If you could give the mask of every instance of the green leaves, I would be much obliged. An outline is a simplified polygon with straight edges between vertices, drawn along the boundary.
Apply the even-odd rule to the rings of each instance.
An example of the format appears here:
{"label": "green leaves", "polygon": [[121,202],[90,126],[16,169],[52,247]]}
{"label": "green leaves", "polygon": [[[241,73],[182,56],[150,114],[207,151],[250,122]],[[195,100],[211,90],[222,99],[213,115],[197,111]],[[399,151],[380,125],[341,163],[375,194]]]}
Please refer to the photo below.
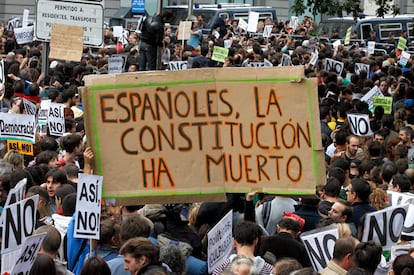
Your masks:
{"label": "green leaves", "polygon": [[[344,0],[340,1],[336,0],[294,0],[293,4],[290,8],[290,12],[297,16],[303,15],[306,11],[310,12],[314,15],[320,14],[330,16],[337,16],[341,17],[345,14],[351,14],[355,19],[358,18],[363,11],[359,0]],[[379,17],[383,17],[387,14],[397,15],[401,12],[398,6],[394,5],[392,0],[375,0],[375,2],[378,7],[376,14]]]}

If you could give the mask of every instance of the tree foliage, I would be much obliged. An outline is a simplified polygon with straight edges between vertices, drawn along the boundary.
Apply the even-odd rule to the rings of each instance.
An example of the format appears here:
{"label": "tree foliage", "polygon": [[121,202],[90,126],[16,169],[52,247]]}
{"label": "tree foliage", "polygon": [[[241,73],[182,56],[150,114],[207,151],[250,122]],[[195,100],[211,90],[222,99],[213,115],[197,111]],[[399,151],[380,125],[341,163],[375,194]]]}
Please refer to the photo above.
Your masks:
{"label": "tree foliage", "polygon": [[[359,0],[294,0],[294,4],[290,7],[290,11],[294,14],[298,16],[302,15],[306,12],[310,12],[314,16],[320,14],[330,16],[340,16],[351,15],[355,18],[357,18],[364,13]],[[376,14],[379,17],[383,17],[387,14],[397,15],[400,11],[398,6],[392,4],[393,0],[375,0],[375,2],[378,7]]]}

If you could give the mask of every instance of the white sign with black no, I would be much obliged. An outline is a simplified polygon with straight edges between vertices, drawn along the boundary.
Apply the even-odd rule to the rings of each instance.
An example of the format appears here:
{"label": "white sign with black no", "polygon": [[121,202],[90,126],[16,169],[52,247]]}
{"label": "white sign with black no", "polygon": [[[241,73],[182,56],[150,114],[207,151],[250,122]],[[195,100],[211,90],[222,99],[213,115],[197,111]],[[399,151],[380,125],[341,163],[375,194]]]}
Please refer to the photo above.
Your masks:
{"label": "white sign with black no", "polygon": [[403,228],[405,219],[407,215],[409,204],[404,204],[402,205],[390,206],[382,210],[381,210],[366,214],[364,222],[364,226],[362,240],[364,242],[369,240],[373,240],[377,242],[382,245],[383,249],[390,249],[392,245],[393,245],[399,241]]}
{"label": "white sign with black no", "polygon": [[337,226],[330,226],[321,228],[302,233],[300,237],[301,238],[312,264],[312,266],[315,270],[320,271],[325,268],[328,263],[332,258],[335,243],[338,238],[338,230]]}
{"label": "white sign with black no", "polygon": [[75,227],[74,238],[99,239],[100,235],[100,220],[101,206],[102,186],[103,178],[102,176],[83,174],[79,174],[77,193]]}
{"label": "white sign with black no", "polygon": [[1,248],[2,254],[1,275],[5,272],[10,272],[13,266],[17,261],[20,249],[27,238],[33,234],[37,220],[36,214],[37,212],[37,207],[39,199],[39,194],[7,206],[3,209],[4,220],[3,224]]}
{"label": "white sign with black no", "polygon": [[62,136],[66,132],[65,128],[65,124],[64,111],[65,105],[58,103],[51,103],[49,108],[48,117],[48,124],[49,130],[51,135],[58,136]]}

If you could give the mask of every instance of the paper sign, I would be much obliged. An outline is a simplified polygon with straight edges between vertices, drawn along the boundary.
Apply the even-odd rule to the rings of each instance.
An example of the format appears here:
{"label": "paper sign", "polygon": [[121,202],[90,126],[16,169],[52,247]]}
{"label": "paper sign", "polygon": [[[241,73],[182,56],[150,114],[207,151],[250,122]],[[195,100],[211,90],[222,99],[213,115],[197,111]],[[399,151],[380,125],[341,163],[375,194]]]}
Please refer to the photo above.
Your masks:
{"label": "paper sign", "polygon": [[20,23],[20,18],[18,17],[16,18],[14,18],[8,21],[7,28],[8,31],[13,31],[14,29],[19,27]]}
{"label": "paper sign", "polygon": [[398,192],[387,190],[387,194],[391,205],[395,206],[408,203],[413,204],[414,204],[414,194],[408,193]]}
{"label": "paper sign", "polygon": [[314,53],[315,51],[316,43],[316,39],[312,38],[311,38],[307,41],[309,41],[309,43],[307,47],[306,48],[306,52],[309,53]]}
{"label": "paper sign", "polygon": [[[83,35],[84,29],[80,26],[73,26],[58,24],[52,24],[51,32],[50,51],[49,58],[59,59],[63,59],[67,61],[73,61],[78,62],[81,60],[83,49]],[[70,41],[70,43],[67,42]]]}
{"label": "paper sign", "polygon": [[20,249],[27,238],[33,234],[37,220],[36,214],[39,195],[34,196],[5,207],[3,212],[5,212],[4,217],[1,248],[2,254],[2,258],[1,273],[10,272],[12,268],[18,259]]}
{"label": "paper sign", "polygon": [[242,18],[240,18],[238,24],[238,28],[239,28],[246,31],[248,26],[248,23]]}
{"label": "paper sign", "polygon": [[34,39],[34,26],[28,26],[30,27],[16,28],[14,29],[14,33],[16,40],[16,41],[19,45],[28,43],[32,43]]}
{"label": "paper sign", "polygon": [[314,270],[319,272],[326,267],[327,263],[332,259],[333,252],[336,240],[338,239],[338,230],[337,226],[329,226],[321,228],[302,233],[300,237],[301,238],[313,267]]}
{"label": "paper sign", "polygon": [[346,34],[344,41],[344,45],[347,46],[350,44],[350,40],[351,36],[352,26],[348,28]]}
{"label": "paper sign", "polygon": [[365,114],[347,114],[347,117],[350,127],[352,133],[357,136],[372,136],[373,132],[371,131],[370,126],[369,116]]}
{"label": "paper sign", "polygon": [[227,39],[225,40],[224,41],[224,47],[226,48],[230,48],[232,44],[232,39]]}
{"label": "paper sign", "polygon": [[77,238],[96,239],[98,240],[100,236],[100,216],[101,210],[102,188],[102,181],[103,177],[94,175],[84,174],[79,174],[79,179],[77,189],[77,193],[76,212],[74,237]]}
{"label": "paper sign", "polygon": [[35,142],[36,124],[36,120],[35,116],[31,115],[18,114],[6,113],[0,113],[0,140],[20,140],[33,143]]}
{"label": "paper sign", "polygon": [[248,62],[246,66],[249,67],[273,67],[273,65],[269,60],[265,59],[264,60],[263,62]]}
{"label": "paper sign", "polygon": [[367,52],[369,54],[374,54],[375,50],[375,41],[368,41],[367,45],[368,43],[368,47]]}
{"label": "paper sign", "polygon": [[181,71],[160,71],[156,74],[145,72],[99,76],[89,75],[85,77],[86,88],[82,92],[88,141],[96,153],[96,173],[105,177],[104,197],[116,198],[118,203],[131,203],[138,200],[142,203],[160,201],[164,203],[176,201],[223,200],[224,192],[244,192],[254,187],[271,194],[313,194],[316,182],[323,180],[325,167],[318,162],[323,160],[323,149],[320,136],[320,127],[318,104],[316,79],[305,79],[303,67],[294,67],[230,68],[209,68]]}
{"label": "paper sign", "polygon": [[122,26],[113,26],[113,36],[118,38],[122,36],[123,28]]}
{"label": "paper sign", "polygon": [[404,226],[403,228],[402,235],[414,237],[414,204],[410,202],[409,207],[407,213],[406,218],[404,222]]}
{"label": "paper sign", "polygon": [[2,58],[0,61],[0,85],[3,85],[5,82],[5,68],[4,61]]}
{"label": "paper sign", "polygon": [[344,63],[339,61],[333,60],[335,59],[326,58],[325,61],[325,70],[329,72],[334,72],[338,75],[340,75],[342,74],[343,66],[344,68]]}
{"label": "paper sign", "polygon": [[50,106],[48,116],[48,126],[50,134],[51,135],[58,136],[62,136],[66,132],[65,125],[64,111],[65,105],[58,103],[51,103]]}
{"label": "paper sign", "polygon": [[405,67],[409,60],[411,56],[410,53],[409,53],[405,51],[404,50],[401,54],[400,58],[399,63],[401,66]]}
{"label": "paper sign", "polygon": [[29,9],[24,9],[23,12],[22,23],[22,27],[24,28],[28,26],[28,23],[30,11]]}
{"label": "paper sign", "polygon": [[186,61],[171,61],[167,64],[169,65],[169,70],[175,71],[178,70],[187,70],[187,68],[188,62]]}
{"label": "paper sign", "polygon": [[318,60],[318,54],[316,53],[312,53],[312,55],[311,59],[309,63],[313,66],[315,66],[315,65]]}
{"label": "paper sign", "polygon": [[248,24],[247,31],[250,32],[256,32],[257,30],[257,26],[259,18],[259,13],[257,12],[250,11],[249,13],[248,20]]}
{"label": "paper sign", "polygon": [[191,35],[192,22],[190,21],[180,21],[179,27],[178,29],[178,33],[177,40],[189,40],[189,39]]}
{"label": "paper sign", "polygon": [[407,214],[409,204],[404,204],[402,205],[390,206],[385,209],[366,214],[364,222],[364,227],[363,231],[362,242],[365,242],[369,240],[372,240],[380,244],[385,250],[389,250],[391,246],[395,244],[399,241],[401,233],[403,229],[404,221]]}
{"label": "paper sign", "polygon": [[368,73],[370,70],[370,66],[369,64],[361,63],[355,63],[355,74],[358,75],[359,75],[362,70],[366,71]]}
{"label": "paper sign", "polygon": [[289,25],[294,30],[296,29],[299,23],[299,18],[296,16],[291,16],[290,20]]}
{"label": "paper sign", "polygon": [[265,25],[264,28],[263,33],[263,37],[266,38],[270,37],[272,32],[273,26],[274,25]]}
{"label": "paper sign", "polygon": [[341,40],[337,39],[339,40],[334,41],[332,44],[332,45],[334,48],[338,48],[341,44]]}
{"label": "paper sign", "polygon": [[124,69],[124,68],[127,58],[123,56],[119,55],[114,55],[108,58],[108,72],[109,74],[116,73],[122,73]]}
{"label": "paper sign", "polygon": [[407,42],[407,41],[404,37],[400,36],[398,42],[397,47],[398,49],[403,51],[404,50],[405,50]]}
{"label": "paper sign", "polygon": [[392,97],[388,96],[381,96],[383,97],[374,96],[373,99],[373,109],[376,110],[374,109],[378,106],[382,106],[385,114],[391,114],[392,110],[392,101],[393,103]]}
{"label": "paper sign", "polygon": [[[10,189],[6,201],[4,205],[7,206],[14,203],[18,202],[24,199],[25,191],[26,191],[27,179],[25,178],[18,182],[14,188]],[[3,221],[4,216],[4,212],[1,213],[0,221],[0,225],[2,225],[4,220]]]}
{"label": "paper sign", "polygon": [[208,272],[211,273],[225,260],[226,260],[231,253],[233,246],[232,235],[232,231],[233,211],[231,210],[207,233],[208,241],[207,259],[208,267]]}
{"label": "paper sign", "polygon": [[9,275],[29,274],[32,266],[36,258],[41,247],[41,245],[47,233],[46,232],[41,234],[31,236],[26,239],[20,251],[20,255],[18,257],[17,261],[13,267]]}
{"label": "paper sign", "polygon": [[13,150],[17,151],[22,154],[24,155],[28,155],[33,156],[34,154],[34,148],[33,143],[16,140],[7,140],[7,147],[8,151]]}
{"label": "paper sign", "polygon": [[229,49],[223,48],[224,47],[214,46],[213,50],[213,54],[211,59],[214,61],[216,61],[224,63],[228,55]]}
{"label": "paper sign", "polygon": [[43,135],[47,135],[47,122],[50,108],[51,100],[49,99],[47,100],[41,100],[40,107],[38,115],[38,129],[40,134]]}
{"label": "paper sign", "polygon": [[34,115],[34,117],[37,113],[37,109],[36,104],[35,104],[32,102],[24,98],[23,99],[24,108],[27,114],[30,115]]}
{"label": "paper sign", "polygon": [[375,96],[382,97],[384,96],[378,86],[374,86],[372,89],[361,98],[361,101],[367,102],[370,110],[374,109],[373,108],[373,99]]}

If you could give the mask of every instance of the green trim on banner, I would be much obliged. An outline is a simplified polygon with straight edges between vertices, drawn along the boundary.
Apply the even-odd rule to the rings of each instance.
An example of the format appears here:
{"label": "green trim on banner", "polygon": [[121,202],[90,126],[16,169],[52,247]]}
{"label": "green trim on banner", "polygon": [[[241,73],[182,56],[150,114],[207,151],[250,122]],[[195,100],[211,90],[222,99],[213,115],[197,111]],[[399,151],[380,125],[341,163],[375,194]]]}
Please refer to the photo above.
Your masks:
{"label": "green trim on banner", "polygon": [[258,79],[224,79],[222,80],[218,79],[196,80],[183,81],[169,82],[146,83],[136,84],[121,84],[113,85],[115,84],[102,85],[90,86],[90,91],[96,91],[116,89],[123,89],[130,88],[145,87],[166,86],[189,85],[196,84],[224,82],[241,82],[245,83],[256,82],[281,82],[298,81],[302,79],[299,77],[287,77],[285,78],[280,78]]}
{"label": "green trim on banner", "polygon": [[103,175],[101,158],[100,149],[99,138],[97,126],[97,113],[98,113],[96,109],[96,98],[94,93],[90,92],[89,94],[90,96],[92,111],[93,122],[94,126],[93,125],[93,130],[95,137],[95,143],[96,153],[95,151],[96,157],[95,155],[97,162],[97,174],[99,175]]}
{"label": "green trim on banner", "polygon": [[313,172],[316,180],[317,178],[318,180],[318,163],[317,152],[315,149],[315,134],[314,129],[315,129],[313,113],[312,111],[313,109],[313,102],[311,92],[310,82],[309,78],[306,82],[308,98],[308,108],[310,120],[311,127],[310,128],[312,139],[312,152],[313,168]]}

